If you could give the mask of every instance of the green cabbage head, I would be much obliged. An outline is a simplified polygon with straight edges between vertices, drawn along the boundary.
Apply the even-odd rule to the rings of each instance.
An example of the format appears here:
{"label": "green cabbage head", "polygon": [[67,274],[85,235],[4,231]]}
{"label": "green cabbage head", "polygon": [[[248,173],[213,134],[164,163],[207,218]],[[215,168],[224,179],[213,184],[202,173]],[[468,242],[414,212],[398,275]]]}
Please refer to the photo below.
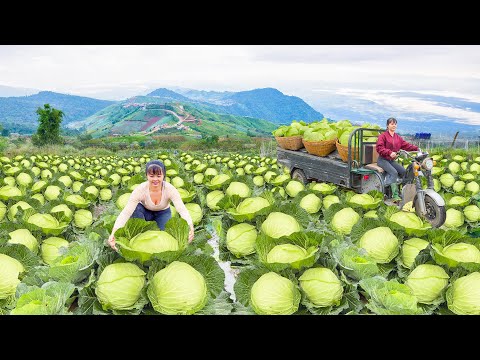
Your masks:
{"label": "green cabbage head", "polygon": [[461,277],[454,281],[452,286],[449,287],[446,294],[447,303],[448,309],[458,315],[480,315],[480,272],[473,272],[465,276]]}
{"label": "green cabbage head", "polygon": [[418,238],[411,238],[403,242],[402,249],[402,260],[404,267],[411,268],[418,254],[429,245],[428,241]]}
{"label": "green cabbage head", "polygon": [[281,244],[275,246],[269,251],[267,255],[267,259],[266,259],[268,263],[287,263],[287,264],[302,260],[303,259],[308,256],[307,251],[303,248],[299,246],[292,244]]}
{"label": "green cabbage head", "polygon": [[447,227],[448,228],[455,228],[459,227],[463,225],[465,220],[465,217],[462,211],[453,208],[449,208],[446,212],[446,219],[443,226]]}
{"label": "green cabbage head", "polygon": [[[475,222],[480,221],[480,208],[476,205],[467,205],[463,210],[464,215],[466,219],[470,222]],[[0,218],[1,220],[1,215]]]}
{"label": "green cabbage head", "polygon": [[298,205],[310,214],[314,214],[318,212],[322,206],[322,202],[320,198],[316,195],[312,193],[313,194],[308,194],[303,197]]}
{"label": "green cabbage head", "polygon": [[51,237],[46,239],[42,242],[41,249],[41,254],[43,261],[47,264],[52,264],[55,259],[61,255],[60,250],[61,246],[62,247],[68,248],[69,242],[63,238],[55,237]]}
{"label": "green cabbage head", "polygon": [[147,292],[148,297],[155,311],[163,314],[172,315],[176,314],[181,315],[188,314],[193,314],[203,308],[206,304],[208,300],[208,289],[203,275],[186,262],[174,261],[156,273],[148,285]]}
{"label": "green cabbage head", "polygon": [[185,206],[189,212],[190,215],[192,219],[193,224],[196,225],[200,223],[203,217],[203,212],[200,206],[201,205],[199,205],[195,203],[186,203]]}
{"label": "green cabbage head", "polygon": [[151,254],[164,252],[167,251],[177,251],[179,247],[178,241],[171,235],[168,232],[159,230],[149,230],[135,236],[130,240],[129,244],[132,249],[136,251],[146,252]]}
{"label": "green cabbage head", "polygon": [[346,235],[350,234],[352,227],[360,220],[360,215],[356,211],[349,207],[347,207],[337,212],[333,217],[331,224],[332,228],[336,233]]}
{"label": "green cabbage head", "polygon": [[358,246],[366,250],[367,254],[378,263],[388,263],[399,253],[399,243],[397,238],[388,227],[378,227],[367,231],[359,240]]}
{"label": "green cabbage head", "polygon": [[261,226],[262,232],[271,237],[277,239],[283,236],[287,236],[293,233],[301,231],[301,227],[295,218],[287,214],[279,212],[271,212]]}
{"label": "green cabbage head", "polygon": [[216,204],[226,195],[220,190],[215,190],[210,192],[209,192],[206,197],[206,202],[208,207],[212,210],[218,210],[221,208]]}
{"label": "green cabbage head", "polygon": [[230,183],[230,184],[226,190],[226,194],[231,196],[233,195],[237,195],[241,197],[242,198],[246,198],[250,196],[251,194],[251,190],[245,183],[239,182],[235,182],[235,181]]}
{"label": "green cabbage head", "polygon": [[310,302],[311,302],[316,306],[321,307],[334,306],[339,305],[343,294],[343,288],[342,284],[335,274],[330,269],[326,268],[317,267],[308,269],[299,277],[300,286]]}
{"label": "green cabbage head", "polygon": [[10,239],[7,241],[10,243],[22,244],[26,246],[29,250],[35,253],[37,253],[38,249],[38,242],[36,238],[32,235],[28,229],[18,229],[9,233]]}
{"label": "green cabbage head", "polygon": [[305,186],[300,182],[296,180],[293,180],[289,181],[285,188],[287,194],[291,197],[295,197],[299,194],[298,193],[305,189]]}
{"label": "green cabbage head", "polygon": [[448,284],[449,280],[449,276],[441,266],[429,264],[420,264],[409,274],[405,283],[412,291],[419,303],[431,304],[438,300],[443,290]]}
{"label": "green cabbage head", "polygon": [[340,199],[335,195],[328,195],[323,198],[323,205],[325,209],[327,209],[332,205],[336,203],[340,203]]}
{"label": "green cabbage head", "polygon": [[121,210],[127,205],[129,198],[131,194],[130,192],[126,193],[125,193],[118,197],[117,201],[116,199],[116,204],[117,208]]}
{"label": "green cabbage head", "polygon": [[143,288],[145,284],[145,277],[146,273],[133,263],[115,263],[106,266],[98,278],[95,293],[99,301],[102,305],[104,309],[125,310],[131,309],[140,297]]}
{"label": "green cabbage head", "polygon": [[443,248],[442,254],[446,257],[455,261],[460,262],[467,262],[480,263],[480,250],[475,246],[467,243],[459,242],[460,243],[455,243],[447,246]]}
{"label": "green cabbage head", "polygon": [[77,210],[74,214],[74,222],[75,226],[79,228],[84,229],[89,226],[93,223],[93,215],[89,210],[83,209],[79,209],[81,210]]}
{"label": "green cabbage head", "polygon": [[271,205],[270,204],[265,198],[261,197],[250,197],[240,202],[235,211],[239,214],[254,214],[267,207]]}
{"label": "green cabbage head", "polygon": [[226,239],[226,245],[229,251],[233,253],[237,257],[242,257],[251,254],[255,252],[255,245],[257,234],[256,227],[250,224],[246,223],[240,223],[229,228],[227,232]]}
{"label": "green cabbage head", "polygon": [[0,300],[5,299],[15,294],[17,285],[20,283],[19,274],[25,270],[23,266],[19,261],[14,258],[4,254],[0,253]]}
{"label": "green cabbage head", "polygon": [[269,272],[262,275],[252,286],[250,294],[250,303],[256,314],[263,315],[289,315],[295,313],[298,309],[301,297],[301,293],[292,281],[274,272]]}

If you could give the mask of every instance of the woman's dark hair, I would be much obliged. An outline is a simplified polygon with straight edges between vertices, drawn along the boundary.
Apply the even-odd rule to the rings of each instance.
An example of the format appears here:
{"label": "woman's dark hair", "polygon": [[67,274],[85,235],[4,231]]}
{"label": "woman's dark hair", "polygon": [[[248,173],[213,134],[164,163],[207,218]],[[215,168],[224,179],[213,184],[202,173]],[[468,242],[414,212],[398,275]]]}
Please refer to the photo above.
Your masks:
{"label": "woman's dark hair", "polygon": [[391,123],[395,123],[396,125],[397,121],[395,118],[391,117],[387,119],[387,123],[386,121],[387,126]]}
{"label": "woman's dark hair", "polygon": [[165,165],[159,160],[152,160],[147,163],[146,166],[145,174],[147,175],[149,174],[154,175],[158,175],[165,174]]}

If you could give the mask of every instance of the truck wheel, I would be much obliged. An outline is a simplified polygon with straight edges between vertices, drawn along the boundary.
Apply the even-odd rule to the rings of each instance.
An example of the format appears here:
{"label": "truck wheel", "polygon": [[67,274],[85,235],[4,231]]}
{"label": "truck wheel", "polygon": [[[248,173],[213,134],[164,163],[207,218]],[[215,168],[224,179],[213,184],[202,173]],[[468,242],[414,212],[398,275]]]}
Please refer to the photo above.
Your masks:
{"label": "truck wheel", "polygon": [[[425,202],[426,214],[424,218],[426,220],[430,223],[433,228],[437,228],[443,225],[446,219],[446,210],[444,206],[439,206],[429,195],[425,195]],[[419,208],[419,204],[418,206],[419,201],[416,195],[414,201],[416,213],[421,219],[422,217]]]}
{"label": "truck wheel", "polygon": [[296,180],[306,185],[308,181],[304,173],[301,169],[295,169],[292,173],[292,179]]}

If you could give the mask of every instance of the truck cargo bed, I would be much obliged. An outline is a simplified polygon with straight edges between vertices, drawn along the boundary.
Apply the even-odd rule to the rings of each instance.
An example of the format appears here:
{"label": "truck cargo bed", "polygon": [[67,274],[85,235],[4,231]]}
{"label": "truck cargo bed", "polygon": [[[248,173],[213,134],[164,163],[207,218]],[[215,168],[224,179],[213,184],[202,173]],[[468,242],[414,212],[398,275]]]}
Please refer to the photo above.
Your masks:
{"label": "truck cargo bed", "polygon": [[277,147],[277,156],[278,162],[290,169],[290,175],[297,169],[301,169],[309,181],[314,180],[318,182],[328,182],[342,186],[351,187],[350,181],[350,173],[348,163],[342,161],[337,150],[324,157],[309,154],[304,148],[296,151],[288,150]]}

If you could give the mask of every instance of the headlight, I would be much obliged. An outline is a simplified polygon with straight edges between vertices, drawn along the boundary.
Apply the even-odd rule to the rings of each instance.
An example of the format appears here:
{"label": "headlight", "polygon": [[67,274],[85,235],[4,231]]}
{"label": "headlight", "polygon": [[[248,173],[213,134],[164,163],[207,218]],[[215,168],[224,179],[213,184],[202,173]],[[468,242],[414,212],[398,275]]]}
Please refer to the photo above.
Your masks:
{"label": "headlight", "polygon": [[432,169],[434,165],[433,164],[433,159],[429,158],[428,158],[423,161],[423,167],[428,170],[431,170]]}

